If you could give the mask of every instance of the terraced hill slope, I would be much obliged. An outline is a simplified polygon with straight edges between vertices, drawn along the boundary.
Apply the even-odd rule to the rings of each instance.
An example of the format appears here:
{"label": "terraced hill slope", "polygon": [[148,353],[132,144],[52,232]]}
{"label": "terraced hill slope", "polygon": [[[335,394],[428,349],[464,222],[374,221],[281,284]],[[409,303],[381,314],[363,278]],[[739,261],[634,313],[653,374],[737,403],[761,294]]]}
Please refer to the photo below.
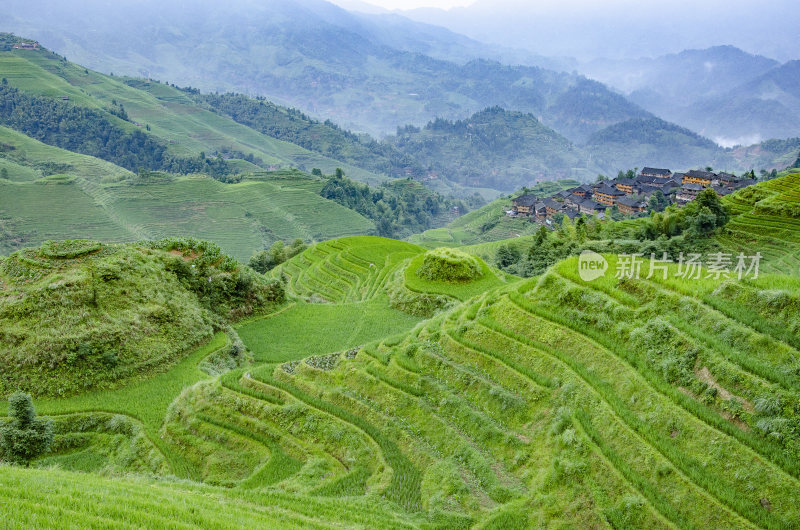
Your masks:
{"label": "terraced hill slope", "polygon": [[[405,517],[389,504],[378,499],[340,499],[247,490],[233,490],[185,482],[168,482],[144,478],[128,477],[115,479],[80,473],[57,470],[24,470],[0,466],[0,482],[3,499],[0,511],[5,521],[25,527],[47,527],[69,529],[104,528],[171,528],[198,527],[212,529],[264,528],[315,529],[330,528],[330,521],[335,520],[349,527],[374,528],[419,528],[421,521]],[[13,491],[15,498],[5,497]]]}
{"label": "terraced hill slope", "polygon": [[0,127],[0,142],[6,146],[6,151],[0,154],[0,167],[14,166],[9,172],[10,180],[0,179],[0,253],[9,253],[25,246],[35,246],[45,241],[79,237],[120,242],[180,236],[190,234],[217,242],[227,252],[244,262],[255,250],[267,247],[276,240],[304,239],[311,240],[366,233],[374,229],[374,223],[357,213],[319,195],[325,180],[294,170],[249,173],[240,183],[226,184],[205,176],[176,176],[158,175],[143,179],[109,162],[46,145],[7,128]]}
{"label": "terraced hill slope", "polygon": [[800,274],[800,173],[793,173],[745,189],[726,198],[725,202],[733,215],[723,235],[718,238],[721,244],[732,252],[737,252],[758,250],[764,257],[764,270],[777,273],[796,275]]}
{"label": "terraced hill slope", "polygon": [[[168,143],[168,151],[181,156],[230,151],[239,151],[262,159],[265,164],[317,167],[332,174],[336,167],[342,167],[354,178],[377,183],[386,178],[326,157],[293,144],[273,138],[200,107],[185,92],[166,84],[104,75],[67,61],[45,50],[13,50],[0,53],[0,74],[11,86],[27,93],[56,99],[67,98],[70,105],[89,108],[100,112],[117,125],[129,131],[139,130]],[[130,121],[120,120],[108,110],[123,107]]]}
{"label": "terraced hill slope", "polygon": [[[527,219],[506,218],[505,212],[512,208],[511,196],[499,198],[483,207],[460,216],[444,227],[427,230],[420,234],[416,234],[407,239],[411,242],[429,248],[440,246],[453,246],[472,245],[487,242],[499,241],[534,233],[538,229],[538,225],[531,224]],[[579,182],[569,179],[552,182],[545,182],[538,184],[532,188],[527,188],[529,194],[545,197],[549,197],[562,190],[578,186]]]}
{"label": "terraced hill slope", "polygon": [[[551,525],[637,527],[733,527],[792,528],[800,524],[800,320],[800,280],[796,277],[763,275],[755,280],[682,280],[657,274],[649,279],[615,279],[616,259],[608,255],[610,273],[589,283],[579,279],[577,257],[559,263],[539,278],[514,282],[499,276],[478,293],[465,293],[428,321],[405,316],[389,307],[394,282],[410,288],[408,264],[424,254],[419,246],[378,238],[347,238],[317,245],[274,270],[297,300],[269,317],[242,323],[238,332],[254,352],[254,364],[185,388],[160,419],[152,414],[144,431],[158,433],[135,443],[136,421],[124,436],[110,419],[74,419],[100,408],[98,397],[41,403],[41,413],[61,412],[61,452],[54,461],[73,470],[101,458],[117,468],[180,474],[212,485],[156,483],[150,496],[175,495],[193,507],[195,491],[216,497],[233,522],[254,504],[280,507],[281,517],[315,517],[308,507],[317,506],[325,524],[382,526],[391,513],[392,524],[436,528],[521,528]],[[58,491],[85,499],[76,521],[101,514],[113,521],[125,517],[89,491],[104,487],[140,499],[140,482],[77,477],[60,471],[53,475]],[[39,473],[26,474],[0,474],[25,496],[10,497],[0,509],[19,522],[35,502]],[[114,444],[138,447],[127,463],[106,455]],[[210,514],[174,509],[169,515],[189,525]],[[73,449],[65,442],[81,428],[90,442]],[[365,514],[375,522],[358,522],[360,504],[378,504]]]}
{"label": "terraced hill slope", "polygon": [[[256,431],[300,463],[280,465],[286,474],[268,480],[274,487],[323,495],[383,495],[409,512],[445,515],[449,525],[481,523],[505,529],[560,522],[577,525],[757,527],[788,528],[799,523],[800,467],[796,410],[800,402],[798,368],[797,278],[767,276],[748,282],[621,281],[611,278],[588,284],[579,281],[574,258],[532,281],[491,291],[417,327],[409,334],[340,353],[236,371],[223,378],[223,386],[202,385],[185,394],[167,428],[184,434],[192,430],[198,417],[236,433]],[[317,479],[299,471],[314,461]],[[203,441],[215,444],[210,432]],[[237,480],[253,481],[243,473]]]}

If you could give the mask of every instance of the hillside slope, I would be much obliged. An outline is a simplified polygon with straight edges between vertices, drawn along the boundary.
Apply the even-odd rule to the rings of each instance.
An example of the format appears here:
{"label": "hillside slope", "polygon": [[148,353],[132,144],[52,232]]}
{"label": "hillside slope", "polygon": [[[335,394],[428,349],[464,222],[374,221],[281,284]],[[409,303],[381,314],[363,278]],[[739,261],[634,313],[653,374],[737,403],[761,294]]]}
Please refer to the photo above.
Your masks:
{"label": "hillside slope", "polygon": [[536,178],[591,178],[601,170],[601,166],[592,165],[587,154],[558,133],[543,125],[532,115],[493,107],[474,114],[467,119],[454,122],[438,118],[421,129],[411,127],[399,128],[396,136],[387,137],[386,142],[415,160],[432,174],[466,185],[488,187],[507,192],[529,184]]}
{"label": "hillside slope", "polygon": [[17,388],[38,395],[63,396],[126,384],[132,379],[164,371],[180,360],[188,351],[209,341],[214,333],[222,328],[228,318],[240,317],[284,302],[284,291],[280,282],[266,280],[222,253],[217,246],[192,240],[167,240],[141,245],[105,245],[94,241],[75,240],[46,243],[38,248],[29,248],[0,260],[0,335],[4,339],[0,348],[0,361],[4,367],[0,380],[0,393],[6,395]]}
{"label": "hillside slope", "polygon": [[374,223],[357,213],[319,195],[325,180],[297,171],[258,172],[248,175],[238,183],[227,184],[203,175],[175,176],[158,173],[137,176],[108,162],[49,146],[6,128],[0,126],[0,144],[7,146],[0,154],[0,167],[7,168],[9,179],[0,179],[0,255],[55,239],[85,238],[120,242],[188,235],[216,241],[227,252],[244,261],[254,252],[267,247],[277,240],[304,239],[311,240],[367,233],[374,230]]}
{"label": "hillside slope", "polygon": [[[166,84],[103,75],[68,61],[44,49],[0,51],[0,76],[6,79],[9,87],[18,89],[25,94],[50,98],[57,101],[56,106],[73,109],[88,109],[97,113],[122,131],[141,134],[166,147],[167,153],[180,157],[196,157],[201,153],[209,154],[224,153],[229,157],[247,155],[260,159],[263,166],[317,167],[331,173],[338,167],[343,167],[352,177],[375,183],[382,181],[383,177],[305,149],[289,142],[275,139],[201,107],[187,93]],[[119,118],[122,108],[128,119]]]}
{"label": "hillside slope", "polygon": [[732,252],[748,252],[759,251],[763,257],[763,266],[766,271],[782,274],[796,275],[800,274],[800,173],[792,173],[745,189],[725,198],[725,202],[733,215],[724,232],[718,239],[725,248]]}
{"label": "hillside slope", "polygon": [[[148,482],[149,497],[167,495],[193,507],[197,492],[214,495],[229,520],[279,514],[291,525],[322,515],[324,523],[382,525],[392,516],[392,526],[517,528],[561,524],[580,526],[791,528],[800,524],[800,445],[796,434],[800,401],[797,277],[764,275],[743,280],[615,279],[616,258],[608,255],[610,273],[588,284],[579,278],[577,258],[561,262],[537,279],[507,283],[502,279],[469,295],[460,287],[450,292],[458,301],[427,321],[401,321],[387,313],[386,301],[407,260],[422,255],[421,247],[379,238],[348,238],[317,245],[273,271],[286,274],[295,305],[237,326],[254,353],[254,364],[186,388],[162,417],[146,420],[160,426],[157,443],[171,449],[171,465],[184,476],[228,487],[222,498],[213,487],[189,483]],[[110,521],[160,517],[163,511],[111,510],[112,504],[91,494],[99,488],[140,500],[139,479],[107,479],[61,471],[2,472],[14,491],[28,492],[8,498],[2,508],[12,522],[28,521],[46,508],[25,509],[28,498],[44,499],[35,485],[49,474],[59,490],[86,500],[74,516],[80,521],[100,513]],[[55,400],[42,404],[41,411],[90,412],[97,401]],[[209,511],[197,508],[192,516],[177,507],[168,513],[178,522],[211,521]],[[241,502],[281,507],[277,512],[240,514]],[[371,305],[375,320],[352,319],[355,308]],[[87,463],[74,449],[59,460]],[[374,504],[370,511],[359,510],[361,503]]]}
{"label": "hillside slope", "polygon": [[[323,119],[330,119],[345,127],[380,136],[407,124],[422,124],[436,117],[460,119],[489,106],[499,105],[541,116],[542,121],[571,139],[579,141],[598,129],[623,120],[650,116],[646,112],[599,83],[578,76],[531,67],[509,67],[493,61],[448,62],[420,54],[401,41],[398,49],[390,47],[393,29],[382,30],[379,22],[358,18],[329,3],[315,0],[273,0],[256,4],[239,0],[221,6],[197,1],[172,6],[150,0],[145,2],[128,0],[115,3],[113,12],[97,2],[67,7],[45,0],[30,2],[10,0],[2,6],[11,30],[41,40],[43,44],[101,71],[164,79],[185,86],[190,84],[207,92],[228,91],[265,96],[279,103],[292,105]],[[400,39],[413,44],[413,36]]]}

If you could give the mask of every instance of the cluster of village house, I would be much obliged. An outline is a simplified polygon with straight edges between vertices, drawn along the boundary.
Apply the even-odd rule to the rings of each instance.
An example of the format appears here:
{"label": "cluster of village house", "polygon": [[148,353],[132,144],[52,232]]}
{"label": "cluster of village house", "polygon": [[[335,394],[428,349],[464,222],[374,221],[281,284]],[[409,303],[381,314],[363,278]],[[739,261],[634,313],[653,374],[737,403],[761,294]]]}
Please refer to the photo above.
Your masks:
{"label": "cluster of village house", "polygon": [[35,50],[39,48],[39,43],[34,41],[32,42],[25,41],[27,42],[21,42],[17,43],[12,46],[12,49],[28,49]]}
{"label": "cluster of village house", "polygon": [[670,203],[681,205],[694,200],[700,192],[707,188],[711,188],[720,196],[727,195],[741,188],[754,184],[755,180],[724,173],[715,173],[707,171],[693,170],[683,173],[673,173],[668,169],[652,168],[646,167],[634,178],[619,178],[612,180],[602,180],[594,184],[586,184],[557,193],[551,197],[542,199],[531,195],[523,195],[513,200],[513,209],[507,212],[509,216],[524,217],[548,225],[553,216],[561,214],[573,219],[583,215],[604,218],[608,209],[616,207],[622,214],[635,216],[647,213],[649,209],[649,199],[659,190]]}

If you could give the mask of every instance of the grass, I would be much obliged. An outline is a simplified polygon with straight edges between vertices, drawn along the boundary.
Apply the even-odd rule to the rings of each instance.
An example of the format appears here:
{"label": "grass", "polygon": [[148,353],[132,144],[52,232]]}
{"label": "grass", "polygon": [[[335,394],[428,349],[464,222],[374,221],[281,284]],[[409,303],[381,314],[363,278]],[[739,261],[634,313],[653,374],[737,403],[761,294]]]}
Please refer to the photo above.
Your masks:
{"label": "grass", "polygon": [[0,180],[0,191],[7,199],[0,207],[0,217],[11,220],[0,234],[0,252],[9,253],[25,246],[34,246],[51,239],[89,238],[112,242],[125,242],[188,235],[218,242],[225,251],[245,262],[255,250],[267,247],[275,241],[299,238],[309,241],[369,232],[374,229],[373,223],[355,212],[318,195],[323,182],[297,171],[283,171],[256,174],[237,184],[225,184],[204,176],[176,177],[139,186],[130,173],[104,161],[54,148],[5,129],[0,129],[0,141],[19,146],[12,154],[25,157],[26,168],[47,161],[68,165],[69,178],[61,180],[50,178],[24,182],[21,176],[10,173],[11,180]]}
{"label": "grass", "polygon": [[407,331],[416,325],[420,319],[390,308],[386,299],[383,295],[367,302],[342,304],[311,304],[300,302],[281,313],[245,323],[237,328],[238,333],[258,362],[277,363],[354,348],[384,337]]}
{"label": "grass", "polygon": [[[564,261],[536,279],[505,284],[486,267],[482,287],[449,291],[462,301],[424,321],[391,309],[385,292],[397,274],[406,275],[425,250],[407,243],[360,236],[317,244],[272,272],[276,277],[285,273],[293,303],[272,314],[239,323],[236,331],[254,353],[254,364],[186,388],[201,377],[189,358],[160,380],[144,381],[112,394],[75,399],[74,412],[103,401],[124,404],[147,389],[170,389],[142,407],[156,410],[141,421],[158,426],[162,443],[177,453],[189,476],[227,489],[182,482],[180,496],[192,491],[224,491],[220,511],[236,500],[284,506],[279,513],[329,524],[381,526],[390,513],[394,524],[433,528],[538,526],[719,527],[793,528],[800,524],[800,460],[791,431],[800,397],[792,363],[800,354],[786,334],[796,299],[797,279],[768,275],[740,284],[709,280],[697,283],[655,279],[623,281],[610,277],[587,283],[578,278],[576,259]],[[96,469],[101,439],[75,451],[77,464]],[[43,413],[66,408],[70,400],[37,403]],[[49,253],[78,253],[81,248],[52,246]],[[375,501],[369,512],[349,513],[351,508]],[[190,525],[196,520],[181,511],[173,516]],[[738,410],[725,392],[743,401]],[[159,481],[156,489],[174,487],[170,481]],[[114,479],[117,489],[133,479]],[[57,471],[54,480],[75,480]],[[329,303],[307,303],[316,297],[329,299]],[[181,394],[167,408],[167,395]]]}
{"label": "grass", "polygon": [[790,173],[745,189],[725,198],[724,202],[734,214],[720,237],[719,241],[727,251],[735,253],[744,252],[751,254],[754,248],[761,251],[764,256],[762,271],[781,274],[796,275],[800,274],[800,197],[800,173]]}
{"label": "grass", "polygon": [[210,154],[227,149],[233,149],[261,158],[267,165],[317,167],[331,175],[337,167],[342,167],[350,177],[375,183],[386,178],[333,160],[290,143],[274,139],[219,115],[201,108],[181,91],[165,84],[104,75],[69,62],[64,62],[47,53],[31,53],[1,52],[0,57],[0,70],[12,86],[33,94],[57,98],[68,95],[70,103],[100,110],[110,109],[113,100],[124,106],[131,122],[109,118],[131,130],[139,128],[133,122],[150,126],[150,133],[168,142],[172,152],[179,155],[197,155],[202,151]]}

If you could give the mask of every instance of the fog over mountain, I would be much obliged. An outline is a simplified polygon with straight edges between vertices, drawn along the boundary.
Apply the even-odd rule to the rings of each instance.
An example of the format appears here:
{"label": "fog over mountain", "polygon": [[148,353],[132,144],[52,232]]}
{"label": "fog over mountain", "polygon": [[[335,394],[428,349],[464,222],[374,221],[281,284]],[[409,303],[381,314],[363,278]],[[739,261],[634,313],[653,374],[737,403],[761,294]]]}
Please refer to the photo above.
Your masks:
{"label": "fog over mountain", "polygon": [[717,46],[701,50],[688,50],[655,58],[625,59],[597,59],[580,65],[581,72],[620,90],[631,100],[662,118],[678,123],[710,138],[724,146],[756,143],[768,138],[800,135],[800,95],[797,88],[800,84],[800,73],[795,60],[782,65],[778,61],[762,56],[752,55],[732,46]]}
{"label": "fog over mountain", "polygon": [[402,11],[409,18],[443,26],[481,41],[530,50],[546,56],[571,56],[583,60],[605,57],[614,59],[664,55],[694,48],[700,49],[722,44],[731,44],[746,51],[785,61],[797,58],[800,29],[797,22],[800,11],[800,4],[793,0],[771,0],[767,2],[755,2],[751,0],[668,0],[660,2],[644,2],[633,0],[612,0],[599,2],[590,0],[478,0],[468,7],[445,10],[428,8]]}
{"label": "fog over mountain", "polygon": [[574,141],[582,141],[599,129],[629,119],[646,117],[648,113],[602,85],[577,75],[534,67],[510,66],[497,62],[497,50],[446,30],[399,17],[354,14],[321,0],[266,1],[236,0],[221,4],[196,0],[182,3],[126,0],[109,5],[99,0],[70,4],[49,0],[7,0],[0,9],[10,31],[40,40],[42,44],[81,64],[103,71],[150,77],[207,91],[237,91],[298,107],[316,116],[355,130],[382,136],[405,124],[423,125],[433,118],[463,119],[482,109],[494,105],[530,113]]}

